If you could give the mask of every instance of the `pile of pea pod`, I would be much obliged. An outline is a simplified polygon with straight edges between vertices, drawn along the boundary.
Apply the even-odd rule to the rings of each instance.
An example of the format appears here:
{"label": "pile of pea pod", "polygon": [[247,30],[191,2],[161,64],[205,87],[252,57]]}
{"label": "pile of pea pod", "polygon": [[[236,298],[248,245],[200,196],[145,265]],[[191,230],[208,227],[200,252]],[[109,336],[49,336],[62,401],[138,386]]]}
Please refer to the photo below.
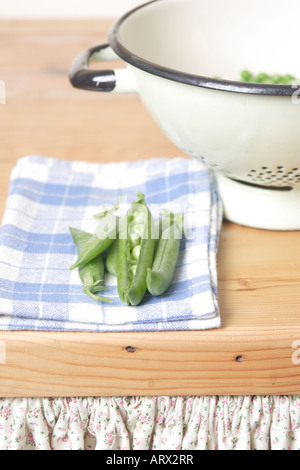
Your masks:
{"label": "pile of pea pod", "polygon": [[183,231],[183,215],[165,211],[157,226],[146,203],[144,194],[138,192],[137,198],[131,205],[122,221],[115,214],[118,203],[111,209],[95,215],[100,221],[94,234],[70,227],[70,231],[77,249],[78,258],[70,268],[72,270],[78,268],[79,275],[83,285],[83,291],[92,298],[97,301],[111,302],[113,300],[98,295],[105,289],[104,281],[106,270],[117,278],[118,295],[123,304],[136,306],[141,303],[147,291],[152,295],[157,296],[163,294],[170,286],[174,278]]}

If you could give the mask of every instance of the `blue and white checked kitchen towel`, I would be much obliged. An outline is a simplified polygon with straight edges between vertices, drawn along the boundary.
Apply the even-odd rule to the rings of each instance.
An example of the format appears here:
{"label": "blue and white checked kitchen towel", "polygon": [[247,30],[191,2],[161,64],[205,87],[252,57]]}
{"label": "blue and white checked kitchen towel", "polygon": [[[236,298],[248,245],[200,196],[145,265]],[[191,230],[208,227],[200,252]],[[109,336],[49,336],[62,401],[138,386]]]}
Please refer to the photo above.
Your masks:
{"label": "blue and white checked kitchen towel", "polygon": [[[173,159],[159,158],[130,162],[99,164],[75,161],[71,162],[43,156],[28,156],[19,160],[12,172],[6,208],[0,231],[0,330],[125,331],[192,330],[218,328],[221,322],[218,302],[216,256],[222,219],[222,207],[217,191],[213,175],[199,161],[181,157]],[[166,293],[158,298],[147,295],[138,307],[122,305],[118,297],[116,279],[107,273],[105,296],[113,299],[111,303],[97,302],[84,294],[77,270],[71,271],[70,267],[77,257],[76,249],[69,231],[70,226],[91,232],[95,230],[97,222],[93,215],[100,211],[103,205],[112,206],[122,196],[120,209],[125,211],[136,197],[138,189],[145,194],[146,201],[155,219],[164,207],[174,212],[184,212],[186,233],[182,240],[174,282]]]}

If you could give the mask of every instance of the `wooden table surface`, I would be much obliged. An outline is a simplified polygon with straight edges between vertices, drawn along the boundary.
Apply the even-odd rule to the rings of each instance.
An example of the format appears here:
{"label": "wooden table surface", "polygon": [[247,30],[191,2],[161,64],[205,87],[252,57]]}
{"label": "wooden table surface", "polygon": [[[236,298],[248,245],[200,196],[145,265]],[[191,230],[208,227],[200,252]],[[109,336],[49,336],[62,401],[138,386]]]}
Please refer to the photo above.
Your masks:
{"label": "wooden table surface", "polygon": [[[128,395],[300,394],[300,281],[299,232],[273,232],[252,229],[224,222],[221,237],[218,258],[218,276],[222,328],[210,331],[143,333],[4,332],[0,332],[0,396],[73,396]],[[7,103],[0,106],[0,218],[3,215],[11,171],[18,159],[27,154],[38,154],[66,159],[100,162],[145,159],[159,156],[174,157],[182,154],[163,134],[143,107],[137,94],[122,95],[85,92],[73,89],[70,85],[67,76],[70,65],[77,54],[87,48],[107,41],[107,34],[113,19],[102,21],[0,21],[0,80],[5,80],[7,91]],[[135,352],[128,352],[127,346],[132,346]]]}

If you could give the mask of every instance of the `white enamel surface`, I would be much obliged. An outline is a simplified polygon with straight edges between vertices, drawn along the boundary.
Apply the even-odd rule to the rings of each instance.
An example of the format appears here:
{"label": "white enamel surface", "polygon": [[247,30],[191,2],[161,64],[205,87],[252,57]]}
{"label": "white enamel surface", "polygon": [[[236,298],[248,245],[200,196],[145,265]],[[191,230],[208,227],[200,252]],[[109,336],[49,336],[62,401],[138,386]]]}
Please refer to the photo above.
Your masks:
{"label": "white enamel surface", "polygon": [[273,190],[253,187],[229,179],[217,172],[217,178],[219,190],[223,196],[223,203],[224,217],[233,222],[242,225],[269,230],[300,230],[300,189],[294,189],[287,191]]}
{"label": "white enamel surface", "polygon": [[300,78],[300,62],[298,58],[298,45],[300,41],[299,15],[300,11],[299,0],[287,0],[283,2],[278,0],[160,0],[138,10],[123,22],[120,31],[120,41],[132,53],[157,64],[177,70],[205,76],[220,76],[225,79],[238,80],[242,69],[249,69],[255,73],[264,71],[271,74],[278,73],[283,74],[290,73]]}
{"label": "white enamel surface", "polygon": [[[257,185],[275,187],[292,187],[292,191],[263,190],[254,186],[232,183],[231,179],[220,184],[220,191],[228,219],[235,222],[260,228],[291,230],[300,229],[300,154],[300,97],[298,92],[293,97],[266,96],[215,90],[184,84],[159,77],[128,65],[134,77],[133,86],[123,86],[123,91],[137,89],[143,103],[156,122],[175,145],[187,154],[203,161],[211,168],[230,178]],[[120,34],[123,45],[135,54],[143,58],[164,66],[205,76],[219,75],[227,79],[238,79],[240,71],[245,68],[253,72],[290,73],[300,78],[300,61],[298,57],[300,5],[299,0],[288,0],[284,3],[273,0],[160,0],[129,16],[122,24]]]}
{"label": "white enamel surface", "polygon": [[[183,84],[157,77],[132,67],[137,81],[141,99],[152,116],[170,139],[181,149],[189,155],[200,158],[213,168],[224,171],[229,176],[242,180],[253,182],[253,169],[258,173],[264,172],[263,168],[267,167],[274,171],[283,172],[276,167],[284,167],[284,174],[295,168],[299,168],[299,180],[300,176],[300,105],[293,104],[291,97],[260,96],[212,90]],[[265,174],[264,185],[268,181]]]}
{"label": "white enamel surface", "polygon": [[224,177],[219,187],[220,194],[223,201],[225,218],[233,222],[254,227],[275,230],[300,230],[300,106],[293,103],[291,97],[278,97],[249,95],[212,90],[185,85],[154,76],[140,70],[133,68],[140,92],[140,98],[154,119],[168,137],[182,150],[187,154],[203,161],[211,168],[241,181],[268,186],[283,187],[288,186],[293,187],[292,191],[263,190],[256,187],[234,182],[228,178]]}
{"label": "white enamel surface", "polygon": [[114,70],[116,79],[116,86],[114,90],[113,91],[117,93],[131,93],[138,92],[138,89],[134,74],[130,68],[119,68],[121,69],[116,69]]}

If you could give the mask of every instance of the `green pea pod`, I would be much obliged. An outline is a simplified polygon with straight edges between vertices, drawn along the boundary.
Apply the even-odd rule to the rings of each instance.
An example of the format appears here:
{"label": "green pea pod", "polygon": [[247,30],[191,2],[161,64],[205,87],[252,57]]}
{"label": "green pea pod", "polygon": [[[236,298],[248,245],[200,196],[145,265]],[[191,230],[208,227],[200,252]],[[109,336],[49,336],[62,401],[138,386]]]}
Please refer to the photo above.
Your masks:
{"label": "green pea pod", "polygon": [[125,305],[138,305],[142,300],[147,290],[146,281],[147,269],[152,266],[155,244],[155,240],[152,236],[152,232],[154,223],[151,213],[146,204],[144,195],[139,192],[137,200],[133,202],[126,215],[121,228],[119,236],[119,247],[118,254],[117,275],[118,293],[121,300]]}
{"label": "green pea pod", "polygon": [[[83,284],[83,291],[88,295],[95,300],[100,301],[104,301],[109,302],[112,300],[107,298],[99,297],[94,294],[105,289],[104,287],[100,285],[104,280],[105,266],[103,257],[102,253],[87,263],[79,266],[78,270],[80,278]],[[76,245],[79,256],[85,249],[86,245],[89,241],[92,236],[92,234],[71,227],[70,230],[71,234]]]}
{"label": "green pea pod", "polygon": [[147,275],[146,282],[147,288],[151,295],[157,296],[163,294],[170,286],[173,280],[177,263],[183,230],[183,216],[180,214],[175,215],[172,213],[169,214],[169,224],[163,223],[163,230],[159,240],[152,267],[147,269]]}
{"label": "green pea pod", "polygon": [[76,261],[70,268],[72,270],[82,265],[87,263],[103,252],[111,245],[113,241],[116,237],[117,225],[117,217],[110,211],[106,211],[101,218],[97,228],[95,232],[85,244],[84,248],[80,252]]}
{"label": "green pea pod", "polygon": [[119,238],[116,238],[113,242],[109,247],[106,254],[105,262],[105,266],[108,272],[114,276],[117,277],[117,268],[118,258],[119,242]]}
{"label": "green pea pod", "polygon": [[80,266],[78,270],[80,278],[83,284],[83,291],[92,298],[97,301],[111,302],[111,300],[94,294],[105,289],[106,288],[100,285],[104,280],[105,265],[102,253],[86,264]]}

